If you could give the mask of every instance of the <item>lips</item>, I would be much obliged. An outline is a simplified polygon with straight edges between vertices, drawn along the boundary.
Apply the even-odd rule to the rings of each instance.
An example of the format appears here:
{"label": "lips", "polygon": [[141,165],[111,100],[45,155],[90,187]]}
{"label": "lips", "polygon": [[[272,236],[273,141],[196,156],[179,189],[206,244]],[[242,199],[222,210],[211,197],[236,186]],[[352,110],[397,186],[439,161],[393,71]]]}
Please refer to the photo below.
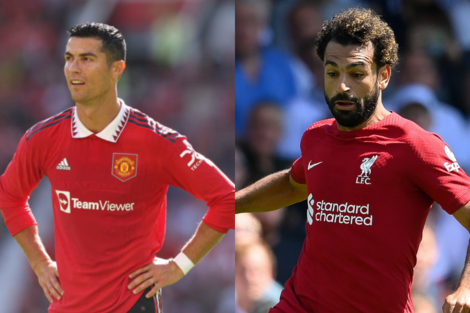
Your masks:
{"label": "lips", "polygon": [[355,108],[355,103],[350,101],[336,101],[335,104],[338,109],[341,109],[346,110]]}
{"label": "lips", "polygon": [[79,80],[71,80],[71,85],[84,85],[85,83],[83,81]]}

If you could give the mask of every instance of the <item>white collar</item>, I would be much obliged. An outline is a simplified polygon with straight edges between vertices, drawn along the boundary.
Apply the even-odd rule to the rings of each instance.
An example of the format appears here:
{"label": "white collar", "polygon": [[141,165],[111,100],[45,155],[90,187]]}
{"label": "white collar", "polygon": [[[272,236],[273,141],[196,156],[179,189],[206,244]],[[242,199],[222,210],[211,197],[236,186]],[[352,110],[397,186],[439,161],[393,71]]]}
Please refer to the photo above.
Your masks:
{"label": "white collar", "polygon": [[[126,124],[129,116],[130,108],[126,105],[122,99],[118,99],[121,104],[120,110],[118,114],[113,121],[112,121],[100,132],[95,135],[102,139],[107,141],[116,143]],[[74,138],[85,138],[95,134],[86,128],[80,120],[76,112],[76,107],[74,107],[71,126],[72,136]]]}

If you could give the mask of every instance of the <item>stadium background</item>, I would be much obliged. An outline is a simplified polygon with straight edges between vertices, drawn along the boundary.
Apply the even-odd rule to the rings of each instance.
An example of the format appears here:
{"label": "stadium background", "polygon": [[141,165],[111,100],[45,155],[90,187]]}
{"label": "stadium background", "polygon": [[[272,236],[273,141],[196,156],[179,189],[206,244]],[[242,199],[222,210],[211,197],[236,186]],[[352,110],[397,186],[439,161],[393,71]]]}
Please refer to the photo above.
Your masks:
{"label": "stadium background", "polygon": [[[213,160],[230,178],[234,180],[234,121],[233,117],[234,105],[233,75],[234,55],[234,0],[113,0],[93,1],[71,0],[24,0],[18,1],[0,0],[0,173],[4,171],[15,151],[21,136],[32,125],[73,105],[63,74],[63,55],[67,37],[66,30],[79,23],[92,21],[108,23],[120,29],[127,42],[128,51],[127,68],[118,85],[119,96],[129,105],[139,109],[161,123],[186,135],[196,151]],[[234,307],[234,235],[232,230],[216,248],[177,284],[164,289],[163,306],[166,313],[221,313],[232,312]],[[47,311],[48,303],[20,248],[9,234],[2,220],[0,228],[0,313],[42,313]],[[205,204],[177,188],[171,188],[168,197],[167,235],[160,257],[174,257],[188,238],[189,239],[206,210]],[[33,193],[30,204],[39,224],[40,233],[50,254],[54,257],[53,219],[50,201],[50,188],[46,178]]]}
{"label": "stadium background", "polygon": [[[374,9],[389,23],[395,33],[399,48],[400,63],[392,73],[391,81],[383,96],[385,107],[417,122],[420,126],[441,136],[450,146],[462,168],[468,173],[470,169],[470,21],[470,1],[466,0],[276,0],[236,0],[235,64],[236,186],[238,190],[266,175],[289,167],[300,154],[299,144],[302,133],[313,122],[330,116],[323,94],[323,65],[315,54],[314,40],[323,22],[342,10],[357,6]],[[305,236],[306,202],[273,212],[256,214],[255,218],[236,216],[236,253],[235,278],[237,297],[236,313],[265,313],[267,308],[278,301],[279,289],[290,276],[298,258]],[[468,243],[468,232],[435,204],[429,216],[418,255],[413,287],[413,299],[417,313],[441,312],[444,297],[453,291],[460,275]],[[248,275],[270,276],[271,262],[262,250],[253,248],[257,240],[267,242],[275,257],[275,277],[279,285],[267,278],[264,283],[256,284]]]}

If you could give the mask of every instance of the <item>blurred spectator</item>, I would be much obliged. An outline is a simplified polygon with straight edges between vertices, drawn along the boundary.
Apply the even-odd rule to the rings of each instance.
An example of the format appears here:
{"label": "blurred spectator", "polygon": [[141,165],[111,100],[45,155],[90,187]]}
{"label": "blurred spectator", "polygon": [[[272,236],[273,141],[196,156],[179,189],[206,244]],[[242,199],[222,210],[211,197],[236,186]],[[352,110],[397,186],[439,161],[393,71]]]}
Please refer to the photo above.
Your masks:
{"label": "blurred spectator", "polygon": [[274,280],[276,268],[275,258],[271,250],[267,244],[260,242],[257,242],[246,245],[242,245],[236,244],[235,255],[236,264],[235,269],[236,302],[240,312],[253,313],[265,313],[279,301],[282,286]]}
{"label": "blurred spectator", "polygon": [[294,5],[288,16],[287,23],[287,27],[289,31],[291,41],[292,63],[297,86],[299,92],[299,96],[304,97],[308,97],[313,88],[318,89],[323,83],[323,65],[321,61],[312,51],[312,45],[317,37],[317,33],[322,29],[323,18],[319,9],[312,1],[301,1]]}
{"label": "blurred spectator", "polygon": [[239,138],[245,135],[246,123],[251,110],[256,103],[265,99],[270,99],[284,107],[296,94],[296,90],[294,76],[287,56],[279,50],[271,47],[263,47],[260,40],[263,30],[267,27],[267,23],[270,12],[269,0],[236,0],[236,10],[235,55],[236,59],[235,70],[235,88],[236,92],[235,111],[236,134]]}
{"label": "blurred spectator", "polygon": [[429,275],[430,271],[436,262],[438,253],[435,236],[434,232],[430,226],[424,226],[423,233],[417,256],[418,261],[414,269],[414,274],[412,290],[413,293],[421,294],[430,295],[432,294]]}
{"label": "blurred spectator", "polygon": [[240,143],[247,160],[248,174],[247,184],[250,184],[271,173],[287,168],[291,163],[277,156],[276,149],[283,132],[283,112],[281,107],[274,103],[270,102],[263,102],[256,104],[250,113],[248,120],[246,138],[245,142]]}
{"label": "blurred spectator", "polygon": [[461,98],[462,107],[467,119],[467,121],[470,121],[470,65],[466,70],[464,75],[463,78],[463,94]]}
{"label": "blurred spectator", "polygon": [[263,232],[262,225],[261,223],[255,215],[250,213],[244,213],[242,214],[237,214],[235,218],[235,241],[236,245],[245,245],[251,243],[257,242],[262,240],[262,236]]}
{"label": "blurred spectator", "polygon": [[461,72],[462,58],[462,49],[457,40],[449,14],[434,1],[418,1],[417,0],[404,2],[403,16],[406,24],[407,34],[406,50],[413,51],[421,51],[433,58],[435,65],[438,69],[438,77],[442,79],[442,85],[440,85],[438,90],[434,89],[440,99],[457,107],[460,108],[459,97],[461,93],[461,83],[458,78]]}
{"label": "blurred spectator", "polygon": [[248,176],[247,160],[244,154],[241,150],[238,144],[236,142],[235,147],[235,184],[236,190],[242,189],[246,184],[246,183]]}
{"label": "blurred spectator", "polygon": [[437,58],[441,57],[452,62],[457,61],[461,55],[461,48],[456,40],[451,20],[447,12],[436,4],[434,1],[421,1],[415,0],[413,1],[407,1],[403,2],[403,16],[408,28],[407,32],[407,49],[412,50],[422,50]]}
{"label": "blurred spectator", "polygon": [[434,305],[431,297],[425,295],[417,294],[413,294],[413,298],[414,310],[415,313],[438,313],[441,311],[437,309],[436,309],[435,305]]}
{"label": "blurred spectator", "polygon": [[399,109],[398,113],[405,118],[413,121],[417,124],[424,129],[430,129],[432,123],[432,119],[431,112],[423,105],[419,103],[410,103]]}
{"label": "blurred spectator", "polygon": [[300,156],[300,139],[303,133],[309,126],[315,122],[330,116],[330,112],[325,102],[323,92],[323,62],[316,56],[315,49],[315,40],[318,32],[321,28],[323,20],[320,12],[320,8],[310,1],[301,1],[294,5],[288,16],[288,27],[291,38],[292,54],[291,61],[300,93],[293,100],[289,102],[285,109],[284,128],[284,132],[279,147],[278,152],[280,156],[286,159],[295,160]]}
{"label": "blurred spectator", "polygon": [[406,85],[415,84],[423,84],[436,93],[441,89],[441,82],[438,69],[434,60],[425,52],[421,50],[416,50],[414,51],[407,51],[401,56],[401,60],[395,82],[395,84],[402,87]]}
{"label": "blurred spectator", "polygon": [[384,100],[385,106],[390,110],[400,111],[406,105],[418,103],[425,107],[431,113],[431,125],[427,130],[437,134],[448,144],[457,158],[461,167],[465,168],[469,168],[470,164],[470,147],[461,143],[467,142],[465,121],[459,111],[455,108],[438,100],[432,90],[425,86],[420,84],[411,84],[398,89],[391,98]]}
{"label": "blurred spectator", "polygon": [[[453,27],[455,31],[456,38],[461,47],[464,51],[463,62],[463,66],[467,67],[470,66],[470,32],[468,31],[470,28],[470,19],[468,18],[470,15],[470,2],[463,0],[457,0],[452,3],[448,9]],[[443,1],[447,3],[449,1]]]}

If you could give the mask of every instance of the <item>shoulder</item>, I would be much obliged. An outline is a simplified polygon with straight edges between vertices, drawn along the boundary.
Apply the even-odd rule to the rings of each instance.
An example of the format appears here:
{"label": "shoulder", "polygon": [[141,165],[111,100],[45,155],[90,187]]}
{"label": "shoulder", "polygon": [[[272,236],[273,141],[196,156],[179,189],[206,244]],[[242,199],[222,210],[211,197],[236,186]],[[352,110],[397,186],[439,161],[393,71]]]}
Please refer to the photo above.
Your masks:
{"label": "shoulder", "polygon": [[36,124],[26,131],[25,137],[26,141],[30,141],[34,137],[35,139],[46,136],[48,138],[53,133],[54,133],[57,128],[66,126],[70,126],[70,123],[65,123],[72,118],[74,108],[72,107],[65,110],[60,113],[42,121]]}
{"label": "shoulder", "polygon": [[389,125],[397,129],[395,130],[401,133],[403,140],[411,144],[420,142],[423,140],[432,140],[436,138],[441,138],[436,134],[428,131],[424,129],[413,121],[406,119],[395,113],[393,114],[394,121]]}
{"label": "shoulder", "polygon": [[399,140],[404,143],[410,149],[405,149],[413,155],[426,159],[433,158],[439,154],[440,154],[441,150],[444,151],[446,144],[439,135],[428,131],[424,129],[412,121],[404,118],[396,114],[400,118],[399,123],[396,124],[397,130],[401,135]]}
{"label": "shoulder", "polygon": [[129,114],[128,123],[130,123],[134,129],[146,132],[151,136],[157,139],[161,139],[166,141],[170,143],[174,143],[180,139],[184,137],[176,131],[156,121],[150,117],[146,114],[134,108],[130,107]]}
{"label": "shoulder", "polygon": [[310,125],[310,127],[306,130],[306,134],[308,132],[316,132],[327,131],[333,127],[334,127],[335,119],[333,118],[328,118],[330,119],[326,119],[318,121]]}
{"label": "shoulder", "polygon": [[334,117],[329,119],[326,119],[318,121],[310,125],[307,129],[303,134],[300,143],[301,151],[306,147],[311,145],[315,141],[319,139],[324,137],[324,135],[334,132],[335,125],[335,121]]}

